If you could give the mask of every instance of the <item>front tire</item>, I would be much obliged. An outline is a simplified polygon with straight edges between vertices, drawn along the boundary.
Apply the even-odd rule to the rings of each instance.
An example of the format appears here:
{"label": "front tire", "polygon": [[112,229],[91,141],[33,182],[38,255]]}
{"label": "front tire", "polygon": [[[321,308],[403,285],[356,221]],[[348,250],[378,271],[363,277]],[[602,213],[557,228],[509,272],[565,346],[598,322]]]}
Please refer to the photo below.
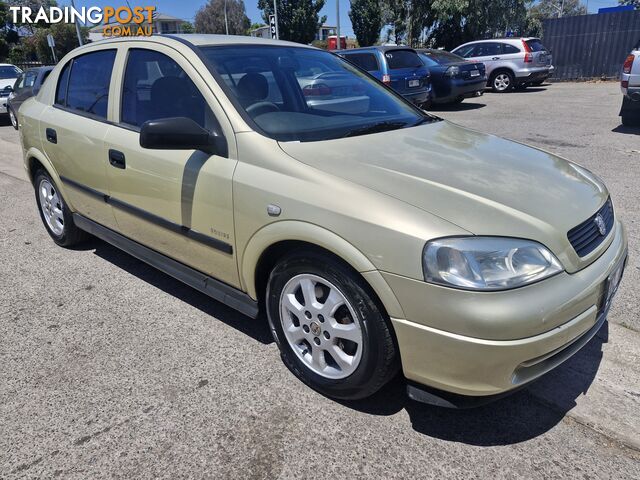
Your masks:
{"label": "front tire", "polygon": [[11,124],[15,130],[18,130],[18,122],[17,117],[15,113],[12,108],[8,108],[8,112]]}
{"label": "front tire", "polygon": [[55,243],[60,246],[67,247],[73,246],[87,239],[89,235],[75,226],[71,212],[59,191],[59,189],[48,173],[43,168],[36,172],[34,181],[36,201],[41,219],[47,231]]}
{"label": "front tire", "polygon": [[490,80],[490,85],[493,91],[497,93],[504,93],[509,91],[513,88],[514,84],[514,77],[512,73],[508,71],[500,71],[492,73]]}
{"label": "front tire", "polygon": [[388,317],[369,292],[365,283],[356,273],[329,255],[303,251],[286,256],[274,267],[269,278],[266,299],[266,308],[274,338],[280,349],[282,358],[287,367],[303,382],[326,396],[338,399],[350,400],[366,398],[376,392],[390,380],[398,370],[399,365],[397,352]]}

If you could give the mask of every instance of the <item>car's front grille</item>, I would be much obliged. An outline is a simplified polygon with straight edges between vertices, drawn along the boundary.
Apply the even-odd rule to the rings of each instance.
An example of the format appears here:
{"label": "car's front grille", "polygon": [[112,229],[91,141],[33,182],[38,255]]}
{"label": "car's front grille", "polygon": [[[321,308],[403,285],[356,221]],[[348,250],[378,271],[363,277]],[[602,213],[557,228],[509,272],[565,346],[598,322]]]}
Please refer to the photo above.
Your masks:
{"label": "car's front grille", "polygon": [[612,203],[610,197],[605,204],[591,217],[584,222],[570,230],[567,235],[569,241],[578,255],[582,257],[586,256],[597,248],[611,231],[614,224],[614,212]]}

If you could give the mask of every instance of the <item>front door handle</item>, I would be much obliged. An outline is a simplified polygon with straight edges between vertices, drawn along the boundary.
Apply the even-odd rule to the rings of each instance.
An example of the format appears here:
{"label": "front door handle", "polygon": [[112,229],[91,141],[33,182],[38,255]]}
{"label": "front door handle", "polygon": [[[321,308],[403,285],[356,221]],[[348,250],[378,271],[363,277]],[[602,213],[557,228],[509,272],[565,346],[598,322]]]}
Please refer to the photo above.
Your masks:
{"label": "front door handle", "polygon": [[492,60],[498,60],[501,58],[499,57],[493,57]]}
{"label": "front door handle", "polygon": [[51,128],[47,128],[46,131],[46,138],[49,142],[53,144],[57,144],[57,134],[55,130]]}
{"label": "front door handle", "polygon": [[126,164],[125,155],[121,152],[116,150],[110,149],[109,152],[109,162],[113,167],[122,169],[126,169]]}

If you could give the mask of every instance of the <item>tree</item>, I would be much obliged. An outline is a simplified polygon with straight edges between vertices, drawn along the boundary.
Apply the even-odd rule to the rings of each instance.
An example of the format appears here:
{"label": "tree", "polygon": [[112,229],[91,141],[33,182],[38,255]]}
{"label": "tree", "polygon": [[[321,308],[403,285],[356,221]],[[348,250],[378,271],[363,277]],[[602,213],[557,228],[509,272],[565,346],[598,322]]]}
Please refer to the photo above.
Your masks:
{"label": "tree", "polygon": [[526,23],[527,6],[532,0],[411,0],[409,10],[411,21],[410,38],[415,36],[415,32],[428,31],[428,38],[427,42],[433,46],[451,49],[463,43],[474,40],[499,36],[504,36],[506,32],[513,31],[522,34],[520,27]]}
{"label": "tree", "polygon": [[382,24],[382,17],[379,0],[351,0],[351,7],[349,14],[355,35],[360,46],[369,46],[375,44],[378,40]]}
{"label": "tree", "polygon": [[[313,41],[319,28],[326,20],[326,15],[319,19],[319,12],[324,6],[326,0],[278,0],[278,27],[280,39],[287,40],[304,44],[308,44]],[[258,0],[258,8],[263,11],[263,18],[265,22],[269,23],[269,17],[273,12],[273,0]]]}
{"label": "tree", "polygon": [[181,28],[182,33],[189,34],[194,33],[195,31],[194,25],[190,22],[185,22],[187,21],[183,22],[182,21]]}
{"label": "tree", "polygon": [[628,5],[635,6],[633,7],[637,10],[640,10],[640,0],[619,0],[619,4],[622,5]]}
{"label": "tree", "polygon": [[[542,25],[544,20],[548,19],[568,16],[585,15],[588,13],[587,8],[582,4],[580,0],[565,0],[559,3],[553,0],[540,0],[528,10],[528,18],[527,22],[528,28],[528,34],[534,36],[542,36]],[[560,6],[564,7],[560,11]]]}
{"label": "tree", "polygon": [[228,33],[232,35],[244,35],[250,25],[250,21],[246,14],[245,6],[243,0],[211,0],[196,13],[194,25],[196,33],[205,33],[226,34],[225,15],[225,2],[226,4],[228,29]]}

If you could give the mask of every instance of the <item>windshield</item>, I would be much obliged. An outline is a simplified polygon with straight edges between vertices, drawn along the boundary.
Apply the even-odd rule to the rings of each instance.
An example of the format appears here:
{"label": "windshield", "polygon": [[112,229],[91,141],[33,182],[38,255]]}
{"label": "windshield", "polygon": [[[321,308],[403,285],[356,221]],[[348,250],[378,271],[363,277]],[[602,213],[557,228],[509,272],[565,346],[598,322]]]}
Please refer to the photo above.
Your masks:
{"label": "windshield", "polygon": [[457,55],[450,53],[446,51],[441,51],[427,50],[420,52],[422,58],[428,60],[432,62],[432,64],[443,65],[464,62],[467,60]]}
{"label": "windshield", "polygon": [[20,75],[21,71],[17,68],[13,66],[0,66],[0,79],[9,79],[16,78]]}
{"label": "windshield", "polygon": [[545,51],[546,49],[542,43],[539,39],[530,39],[525,42],[528,46],[532,52],[536,52]]}
{"label": "windshield", "polygon": [[436,119],[422,113],[374,79],[339,57],[325,51],[307,48],[270,46],[234,46],[202,47],[205,56],[210,60],[215,74],[240,112],[251,118],[264,134],[279,141],[318,141],[372,133],[413,126]]}

